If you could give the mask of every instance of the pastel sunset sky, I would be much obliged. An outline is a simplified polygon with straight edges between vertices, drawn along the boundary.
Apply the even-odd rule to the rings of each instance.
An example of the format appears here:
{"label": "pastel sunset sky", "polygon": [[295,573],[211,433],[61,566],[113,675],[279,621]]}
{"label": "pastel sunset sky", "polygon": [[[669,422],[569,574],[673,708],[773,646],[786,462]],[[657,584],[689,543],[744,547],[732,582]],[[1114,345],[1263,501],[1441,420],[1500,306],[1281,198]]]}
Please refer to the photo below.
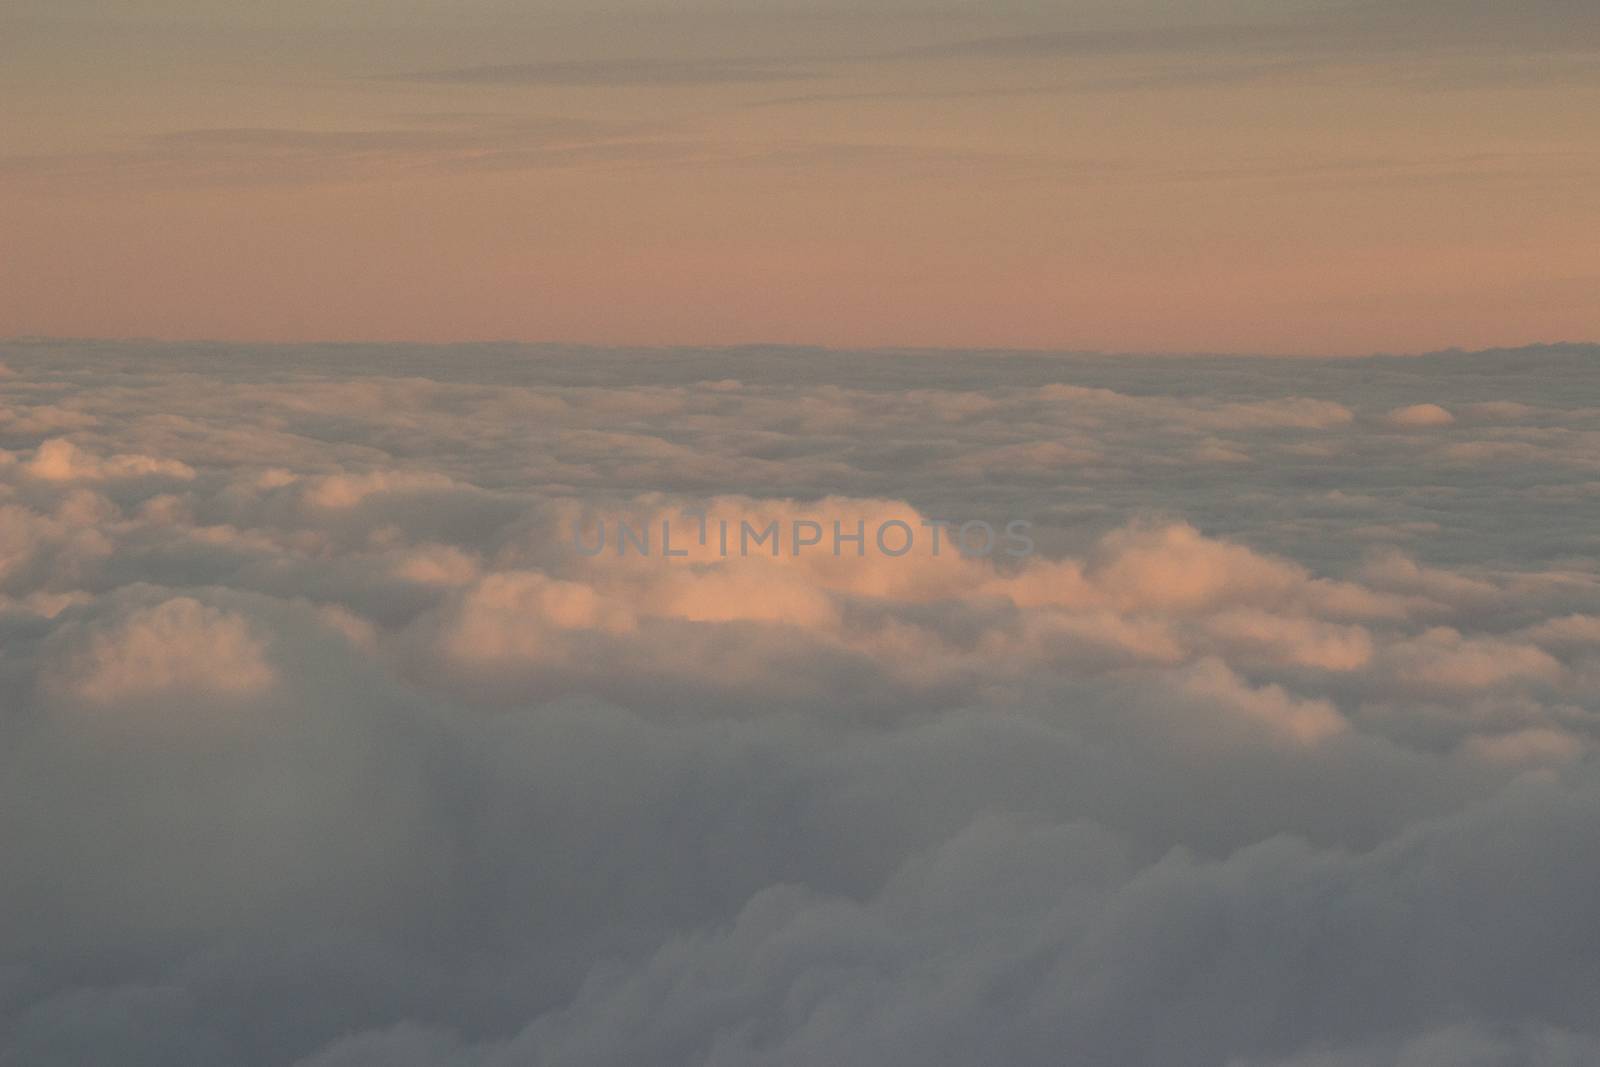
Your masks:
{"label": "pastel sunset sky", "polygon": [[1594,338],[1600,330],[1600,10],[1593,0],[1410,0],[1387,4],[1169,0],[821,5],[791,0],[547,2],[290,0],[269,5],[230,0],[7,0],[0,34],[0,334],[264,340],[561,340],[609,344],[776,343],[1356,353]]}

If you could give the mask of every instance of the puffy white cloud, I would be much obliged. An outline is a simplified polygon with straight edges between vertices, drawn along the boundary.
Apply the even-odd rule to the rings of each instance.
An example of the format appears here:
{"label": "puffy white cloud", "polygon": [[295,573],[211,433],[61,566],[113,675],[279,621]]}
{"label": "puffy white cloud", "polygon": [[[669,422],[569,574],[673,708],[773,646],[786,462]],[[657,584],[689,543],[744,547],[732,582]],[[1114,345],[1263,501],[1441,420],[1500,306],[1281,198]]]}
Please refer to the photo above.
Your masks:
{"label": "puffy white cloud", "polygon": [[[1253,1067],[1589,1064],[1597,1057],[1596,974],[1600,583],[1593,507],[1600,404],[1593,349],[1335,361],[759,351],[645,353],[504,346],[230,350],[177,346],[9,344],[0,402],[0,961],[0,1062],[331,1067],[870,1063]],[[954,526],[1028,519],[1032,554],[968,556],[949,547]],[[652,554],[579,551],[573,522],[651,531]],[[780,529],[780,551],[720,552],[721,522]],[[1408,432],[1446,423],[1413,414],[1419,394],[1460,416],[1442,438]],[[917,549],[895,556],[872,542],[887,522],[914,531]],[[830,550],[833,521],[867,531],[863,552]],[[793,552],[796,525],[815,522],[820,543]]]}
{"label": "puffy white cloud", "polygon": [[82,634],[73,626],[64,626],[57,635],[69,649],[58,664],[46,665],[46,682],[83,701],[104,707],[156,697],[179,702],[196,697],[236,697],[257,694],[273,683],[274,674],[266,659],[264,645],[241,615],[216,609],[188,596],[179,596],[133,611],[110,627],[92,627]]}
{"label": "puffy white cloud", "polygon": [[1455,420],[1453,415],[1442,406],[1432,403],[1419,403],[1396,408],[1388,412],[1385,418],[1392,426],[1412,428],[1438,427],[1452,424]]}
{"label": "puffy white cloud", "polygon": [[152,476],[188,481],[194,477],[194,470],[185,463],[137,454],[118,454],[107,457],[99,457],[80,449],[68,438],[52,438],[39,444],[25,466],[26,472],[32,477],[51,482],[91,481]]}

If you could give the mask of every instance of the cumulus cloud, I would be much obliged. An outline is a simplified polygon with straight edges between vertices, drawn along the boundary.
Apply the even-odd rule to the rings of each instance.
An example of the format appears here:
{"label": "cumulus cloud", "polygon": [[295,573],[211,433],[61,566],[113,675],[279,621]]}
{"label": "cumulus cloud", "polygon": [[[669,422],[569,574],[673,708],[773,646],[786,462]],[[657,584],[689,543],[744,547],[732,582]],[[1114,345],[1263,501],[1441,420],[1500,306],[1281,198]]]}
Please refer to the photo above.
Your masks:
{"label": "cumulus cloud", "polygon": [[[262,642],[252,633],[247,618],[208,606],[191,597],[178,596],[130,613],[111,627],[92,632],[55,669],[54,684],[77,698],[105,707],[156,695],[180,701],[187,697],[223,697],[249,695],[268,687],[274,676],[265,659]],[[77,635],[69,626],[58,632],[70,644]]]}
{"label": "cumulus cloud", "polygon": [[24,467],[28,475],[42,480],[56,482],[90,481],[147,476],[157,476],[179,480],[191,480],[194,476],[193,468],[181,462],[137,454],[118,454],[106,457],[97,456],[80,449],[68,438],[52,438],[39,444]]}
{"label": "cumulus cloud", "polygon": [[[1589,1064],[1598,1053],[1596,968],[1600,591],[1592,501],[1600,450],[1593,348],[1337,361],[763,350],[643,352],[502,346],[243,349],[41,342],[6,344],[0,394],[0,1022],[0,1063],[326,1067],[872,1063],[1255,1067]],[[1028,522],[1029,551],[961,552],[962,522]],[[782,538],[740,551],[743,523]],[[617,541],[625,523],[651,551]]]}
{"label": "cumulus cloud", "polygon": [[1446,409],[1435,403],[1420,403],[1396,408],[1387,413],[1385,417],[1390,424],[1399,427],[1423,428],[1449,425],[1455,421],[1454,416]]}

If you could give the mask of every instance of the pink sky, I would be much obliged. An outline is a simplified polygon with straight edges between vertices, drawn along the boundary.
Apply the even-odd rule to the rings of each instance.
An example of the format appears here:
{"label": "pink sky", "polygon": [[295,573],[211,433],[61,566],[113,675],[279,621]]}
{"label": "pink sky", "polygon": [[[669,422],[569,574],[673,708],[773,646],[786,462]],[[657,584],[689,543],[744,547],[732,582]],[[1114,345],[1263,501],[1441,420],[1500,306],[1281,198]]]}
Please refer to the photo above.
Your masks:
{"label": "pink sky", "polygon": [[512,339],[661,344],[782,343],[1339,352],[1489,345],[1600,337],[1600,78],[1593,73],[1600,19],[1579,5],[1544,0],[1516,20],[1477,3],[1404,4],[1381,16],[1229,0],[1173,14],[1156,5],[1079,5],[1047,17],[1021,9],[815,12],[793,4],[706,7],[681,13],[554,7],[536,15],[418,0],[377,19],[350,6],[290,4],[267,14],[233,3],[174,0],[147,23],[122,22],[99,0],[47,7],[30,1],[0,24],[0,235],[0,334],[252,339]]}

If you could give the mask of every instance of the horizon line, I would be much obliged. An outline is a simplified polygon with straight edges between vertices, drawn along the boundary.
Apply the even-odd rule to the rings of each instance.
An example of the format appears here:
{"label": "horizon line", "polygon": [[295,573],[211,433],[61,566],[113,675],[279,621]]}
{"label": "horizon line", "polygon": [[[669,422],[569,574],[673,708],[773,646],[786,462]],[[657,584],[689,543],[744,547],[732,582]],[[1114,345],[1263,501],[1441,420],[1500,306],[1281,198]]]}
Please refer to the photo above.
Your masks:
{"label": "horizon line", "polygon": [[1271,360],[1349,360],[1399,358],[1413,359],[1447,355],[1469,356],[1500,352],[1528,352],[1559,349],[1600,349],[1600,340],[1584,341],[1566,340],[1468,348],[1456,345],[1423,350],[1304,353],[1260,351],[1175,350],[986,346],[892,345],[845,346],[788,342],[755,341],[715,344],[671,343],[614,343],[561,340],[495,339],[427,340],[262,340],[204,337],[89,336],[27,334],[0,337],[0,345],[94,344],[99,345],[159,344],[180,347],[213,346],[268,348],[468,348],[509,347],[619,351],[635,351],[643,353],[773,351],[915,355],[962,354],[1008,356],[1174,359],[1232,358]]}

